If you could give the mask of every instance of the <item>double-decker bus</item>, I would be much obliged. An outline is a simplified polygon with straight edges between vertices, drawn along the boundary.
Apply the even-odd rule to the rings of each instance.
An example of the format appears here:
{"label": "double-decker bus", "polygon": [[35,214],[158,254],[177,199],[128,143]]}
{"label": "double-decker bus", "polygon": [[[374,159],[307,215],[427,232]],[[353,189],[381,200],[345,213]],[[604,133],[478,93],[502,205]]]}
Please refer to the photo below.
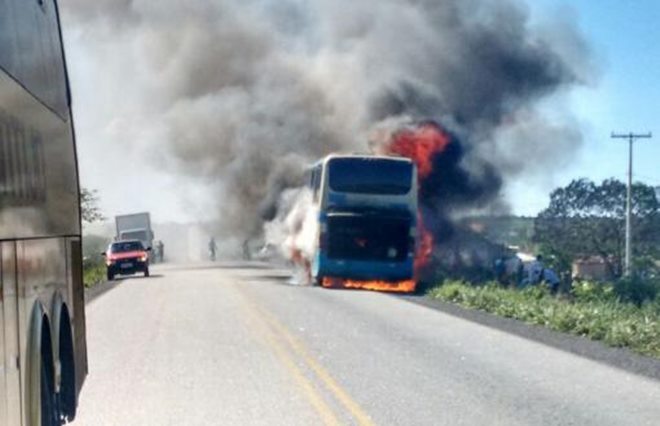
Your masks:
{"label": "double-decker bus", "polygon": [[68,85],[57,4],[54,0],[2,0],[0,4],[0,425],[59,425],[75,417],[78,396],[87,372],[84,301],[81,264],[81,230],[76,152]]}
{"label": "double-decker bus", "polygon": [[[315,283],[327,287],[341,286],[348,287],[376,288],[385,290],[414,291],[414,263],[417,233],[417,175],[415,166],[411,159],[385,156],[329,155],[314,165],[308,172],[308,185],[312,193],[314,213],[318,219],[318,235],[311,263],[311,274]],[[380,283],[377,287],[369,284]]]}

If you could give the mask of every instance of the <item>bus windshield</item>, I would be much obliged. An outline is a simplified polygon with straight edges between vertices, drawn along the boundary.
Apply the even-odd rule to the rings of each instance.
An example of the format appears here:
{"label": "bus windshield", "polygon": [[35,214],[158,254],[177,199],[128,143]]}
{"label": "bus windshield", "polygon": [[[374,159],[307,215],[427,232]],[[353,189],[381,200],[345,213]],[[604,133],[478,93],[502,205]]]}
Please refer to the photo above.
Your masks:
{"label": "bus windshield", "polygon": [[334,158],[328,161],[329,181],[330,189],[335,192],[390,195],[403,195],[409,192],[412,184],[413,168],[412,164],[404,161],[386,159],[356,158]]}

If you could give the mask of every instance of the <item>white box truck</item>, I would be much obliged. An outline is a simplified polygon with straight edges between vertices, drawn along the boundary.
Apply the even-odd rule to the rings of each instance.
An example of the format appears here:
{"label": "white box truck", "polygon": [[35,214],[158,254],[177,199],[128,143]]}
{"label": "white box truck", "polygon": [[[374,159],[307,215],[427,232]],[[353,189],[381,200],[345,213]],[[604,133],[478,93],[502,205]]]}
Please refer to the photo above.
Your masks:
{"label": "white box truck", "polygon": [[145,249],[152,248],[154,236],[151,226],[150,215],[147,211],[141,213],[119,215],[115,217],[116,229],[116,235],[115,239],[118,241],[125,240],[140,240],[142,243]]}

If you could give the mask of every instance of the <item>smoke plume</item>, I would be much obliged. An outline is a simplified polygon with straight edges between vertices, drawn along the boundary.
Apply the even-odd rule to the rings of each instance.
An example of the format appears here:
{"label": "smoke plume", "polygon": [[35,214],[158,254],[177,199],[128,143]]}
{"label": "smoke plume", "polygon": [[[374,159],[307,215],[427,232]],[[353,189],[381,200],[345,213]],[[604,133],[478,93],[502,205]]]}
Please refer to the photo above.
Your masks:
{"label": "smoke plume", "polygon": [[[547,117],[540,103],[587,82],[590,76],[589,52],[574,24],[564,21],[543,26],[532,23],[526,4],[512,0],[316,0],[177,1],[121,0],[68,0],[62,3],[66,40],[88,64],[89,78],[98,79],[96,121],[119,131],[117,137],[154,155],[156,165],[208,187],[210,199],[217,200],[218,217],[225,229],[245,237],[261,232],[263,221],[277,217],[283,191],[300,185],[304,166],[331,152],[366,152],[374,129],[431,119],[442,125],[455,141],[434,162],[434,173],[423,186],[421,194],[445,215],[452,211],[487,206],[496,200],[503,183],[523,175],[552,173],[557,163],[571,158],[582,137],[571,117]],[[528,161],[536,151],[543,154],[542,161]]]}

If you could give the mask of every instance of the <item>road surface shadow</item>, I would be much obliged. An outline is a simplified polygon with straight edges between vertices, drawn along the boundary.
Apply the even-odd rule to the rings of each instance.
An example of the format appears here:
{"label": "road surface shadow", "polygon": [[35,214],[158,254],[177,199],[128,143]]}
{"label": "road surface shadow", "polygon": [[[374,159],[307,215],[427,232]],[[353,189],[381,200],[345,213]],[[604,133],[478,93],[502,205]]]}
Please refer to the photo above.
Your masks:
{"label": "road surface shadow", "polygon": [[464,308],[456,305],[419,295],[394,295],[400,299],[449,314],[469,321],[493,328],[531,340],[602,363],[639,375],[660,381],[660,360],[635,353],[628,349],[610,347],[601,342],[578,336],[558,332],[541,326],[530,324],[514,319],[502,317],[482,311]]}
{"label": "road surface shadow", "polygon": [[268,274],[264,275],[259,275],[251,276],[249,277],[251,281],[275,281],[279,282],[290,281],[292,280],[292,276],[288,275],[278,274]]}
{"label": "road surface shadow", "polygon": [[123,279],[119,280],[107,281],[99,283],[90,288],[85,288],[85,305],[90,303],[104,294],[118,286],[124,280]]}
{"label": "road surface shadow", "polygon": [[172,265],[162,264],[162,270],[201,270],[216,269],[239,270],[264,270],[275,269],[275,265],[271,265],[266,263],[253,261],[220,261],[216,262],[210,262],[186,264],[180,264]]}
{"label": "road surface shadow", "polygon": [[97,284],[90,288],[85,288],[85,303],[87,304],[120,285],[125,281],[131,279],[144,279],[159,278],[165,276],[162,274],[151,274],[150,277],[146,277],[139,275],[129,276],[131,275],[123,276],[117,276],[114,280],[110,281],[105,281]]}

